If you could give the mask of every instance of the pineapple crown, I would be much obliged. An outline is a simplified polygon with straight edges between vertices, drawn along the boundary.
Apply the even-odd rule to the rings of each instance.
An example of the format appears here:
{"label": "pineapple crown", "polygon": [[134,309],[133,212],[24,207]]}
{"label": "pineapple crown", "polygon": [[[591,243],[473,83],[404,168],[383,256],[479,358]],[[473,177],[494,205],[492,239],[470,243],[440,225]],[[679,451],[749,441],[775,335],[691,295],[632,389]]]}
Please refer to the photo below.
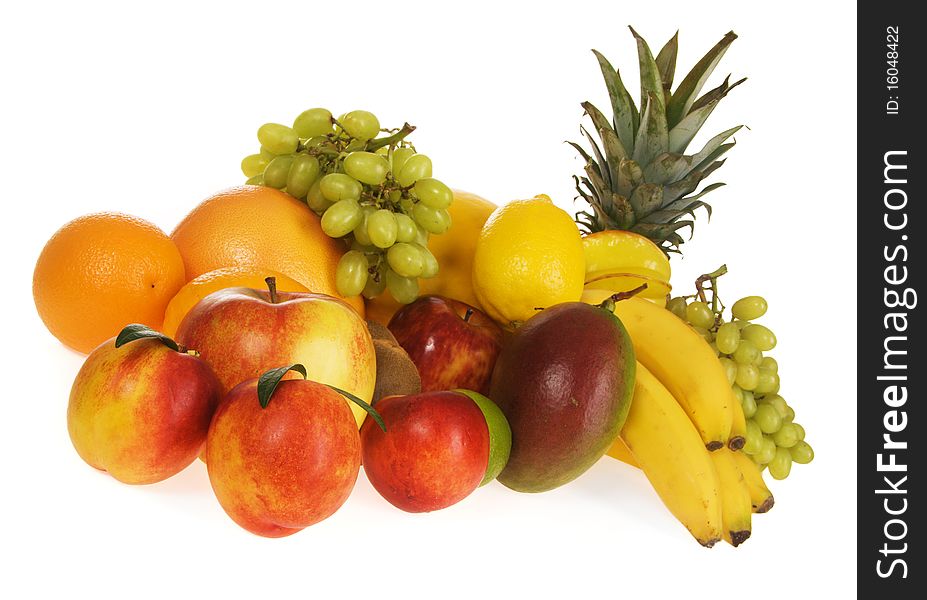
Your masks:
{"label": "pineapple crown", "polygon": [[602,54],[594,50],[609,94],[613,115],[611,121],[589,101],[581,104],[598,134],[598,143],[583,125],[581,131],[591,145],[592,155],[577,143],[569,142],[585,160],[585,176],[574,178],[579,195],[589,204],[590,209],[576,213],[576,220],[583,232],[590,233],[611,229],[629,230],[650,238],[667,253],[678,252],[684,241],[678,231],[688,226],[694,232],[695,209],[705,208],[710,219],[711,207],[700,198],[725,184],[715,182],[696,192],[700,183],[726,162],[720,159],[736,142],[727,142],[742,126],[731,128],[711,138],[699,153],[688,155],[684,151],[720,101],[745,78],[731,84],[729,75],[721,85],[699,96],[707,80],[729,46],[738,37],[730,31],[697,63],[672,92],[678,48],[678,32],[664,45],[655,59],[647,43],[634,29],[629,28],[636,40],[640,67],[641,102],[639,110],[623,83],[619,73]]}

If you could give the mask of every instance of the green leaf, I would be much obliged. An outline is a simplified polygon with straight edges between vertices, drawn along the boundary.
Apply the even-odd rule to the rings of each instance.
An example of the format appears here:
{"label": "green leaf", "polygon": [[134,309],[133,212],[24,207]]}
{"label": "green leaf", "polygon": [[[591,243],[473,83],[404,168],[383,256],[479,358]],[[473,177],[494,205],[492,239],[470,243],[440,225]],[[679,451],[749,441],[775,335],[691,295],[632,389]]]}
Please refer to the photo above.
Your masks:
{"label": "green leaf", "polygon": [[643,176],[642,171],[638,164],[634,161],[629,159],[622,159],[619,163],[616,191],[623,196],[630,196],[634,188],[643,183]]}
{"label": "green leaf", "polygon": [[610,199],[611,211],[610,215],[611,221],[616,226],[609,229],[627,229],[635,220],[634,212],[631,204],[628,199],[624,196],[615,192],[610,192]]}
{"label": "green leaf", "polygon": [[154,338],[158,340],[167,347],[175,351],[180,351],[178,344],[171,338],[142,324],[129,324],[122,329],[115,339],[115,347],[118,348],[125,344],[139,339]]}
{"label": "green leaf", "polygon": [[[692,228],[692,223],[688,221],[678,221],[669,223],[638,223],[630,230],[653,239],[667,239],[672,237],[676,231],[687,226]],[[679,239],[672,245],[677,246],[682,243],[682,239],[677,234],[675,239]]]}
{"label": "green leaf", "polygon": [[695,191],[699,184],[704,178],[704,174],[700,171],[694,170],[683,179],[668,185],[664,187],[663,195],[664,203],[669,204],[686,195]]}
{"label": "green leaf", "polygon": [[640,219],[648,215],[661,207],[663,196],[663,186],[651,183],[646,183],[637,187],[631,196],[629,201],[635,215]]}
{"label": "green leaf", "polygon": [[724,183],[718,182],[705,187],[702,191],[697,194],[690,196],[686,196],[666,205],[662,210],[656,212],[649,216],[649,220],[656,222],[665,222],[675,220],[684,214],[690,214],[694,217],[693,211],[697,208],[704,207],[710,218],[711,212],[711,206],[701,201],[700,198],[714,190],[725,185]]}
{"label": "green leaf", "polygon": [[602,179],[606,185],[606,187],[610,187],[612,178],[608,163],[607,161],[595,140],[584,127],[581,126],[581,131],[586,138],[590,145],[596,158],[595,164],[593,165],[587,162],[587,167],[591,166],[595,167],[598,174]]}
{"label": "green leaf", "polygon": [[722,144],[726,140],[743,127],[741,126],[736,126],[717,135],[708,141],[701,151],[693,156],[693,163],[696,169],[717,157],[712,158],[713,154]]}
{"label": "green leaf", "polygon": [[274,392],[285,374],[290,371],[299,372],[305,380],[307,377],[307,370],[301,363],[295,363],[290,365],[272,369],[262,374],[259,378],[257,386],[257,392],[259,401],[262,409],[267,407]]}
{"label": "green leaf", "polygon": [[647,165],[657,156],[668,151],[669,141],[665,116],[659,106],[659,102],[654,95],[650,94],[645,105],[640,128],[634,146],[633,158],[638,164]]}
{"label": "green leaf", "polygon": [[670,152],[674,152],[681,153],[685,151],[689,144],[704,124],[708,117],[720,101],[715,101],[690,112],[683,120],[670,130],[669,135],[669,146]]}
{"label": "green leaf", "polygon": [[694,102],[689,112],[696,110],[709,103],[714,102],[723,98],[733,89],[747,80],[747,78],[743,78],[733,84],[729,84],[730,75],[728,75],[722,84],[706,93]]}
{"label": "green leaf", "polygon": [[613,114],[613,126],[623,146],[628,152],[632,151],[635,136],[639,123],[639,114],[634,102],[622,81],[619,73],[599,51],[593,50],[598,62],[609,93]]}
{"label": "green leaf", "polygon": [[680,154],[672,153],[663,153],[655,158],[650,164],[645,167],[643,172],[645,180],[651,183],[662,184],[668,184],[678,180],[686,175],[692,168],[692,157]]}
{"label": "green leaf", "polygon": [[[703,177],[706,178],[712,173],[723,165],[727,161],[726,160],[716,160],[708,165],[707,167],[699,169],[703,172]],[[725,151],[734,145],[733,143],[729,144],[725,144],[715,152],[721,151]]]}
{"label": "green leaf", "polygon": [[665,96],[668,100],[670,96],[676,65],[678,50],[678,30],[674,35],[664,46],[658,54],[655,60],[661,76]]}
{"label": "green leaf", "polygon": [[728,32],[693,68],[679,85],[668,104],[666,112],[669,128],[675,127],[688,113],[708,78],[721,59],[728,47],[738,37],[732,32]]}
{"label": "green leaf", "polygon": [[369,404],[351,393],[329,384],[325,384],[330,388],[342,395],[356,404],[366,411],[376,422],[383,432],[387,431],[385,423],[379,413]]}
{"label": "green leaf", "polygon": [[647,43],[633,28],[628,26],[637,43],[640,73],[641,93],[641,107],[645,104],[650,96],[654,96],[651,102],[655,104],[651,112],[660,113],[660,117],[665,122],[665,110],[666,104],[661,73]]}

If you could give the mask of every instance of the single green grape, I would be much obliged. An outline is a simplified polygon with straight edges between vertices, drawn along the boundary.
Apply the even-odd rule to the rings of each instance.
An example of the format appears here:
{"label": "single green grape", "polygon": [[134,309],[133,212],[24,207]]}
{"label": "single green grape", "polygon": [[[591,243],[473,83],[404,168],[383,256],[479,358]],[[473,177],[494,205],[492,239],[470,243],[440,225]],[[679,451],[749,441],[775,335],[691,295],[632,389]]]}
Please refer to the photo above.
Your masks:
{"label": "single green grape", "polygon": [[768,372],[770,371],[759,370],[758,382],[755,391],[760,394],[772,393],[776,389],[779,384],[779,378],[778,374]]}
{"label": "single green grape", "polygon": [[430,233],[437,234],[442,234],[450,227],[451,223],[450,215],[446,209],[435,209],[420,203],[418,203],[413,206],[412,215],[417,224]]}
{"label": "single green grape", "polygon": [[713,327],[715,318],[709,306],[704,302],[698,301],[694,301],[687,306],[686,311],[686,319],[694,326],[709,329]]}
{"label": "single green grape", "polygon": [[790,423],[794,421],[795,413],[791,406],[786,406],[786,413],[783,417],[783,423]]}
{"label": "single green grape", "polygon": [[305,198],[313,184],[317,181],[320,173],[320,166],[317,158],[304,154],[297,154],[294,158],[291,165],[286,182],[286,192],[299,199]]}
{"label": "single green grape", "polygon": [[751,456],[757,464],[765,465],[772,461],[776,454],[777,447],[771,437],[763,434],[761,441],[760,449]]}
{"label": "single green grape", "polygon": [[367,282],[362,293],[365,298],[370,299],[374,298],[382,294],[386,287],[386,283],[385,276],[377,271],[376,271],[368,276]]}
{"label": "single green grape", "polygon": [[420,226],[421,225],[416,224],[416,236],[415,243],[427,247],[430,233]]}
{"label": "single green grape", "polygon": [[804,441],[799,441],[788,450],[794,463],[803,464],[810,463],[814,457],[814,453],[812,447]]}
{"label": "single green grape", "polygon": [[296,153],[299,141],[299,137],[293,129],[284,125],[273,123],[266,123],[258,129],[257,136],[261,146],[274,155],[281,155]]}
{"label": "single green grape", "polygon": [[792,425],[795,430],[796,434],[796,439],[799,441],[803,441],[805,437],[805,431],[803,427],[799,424],[793,422]]}
{"label": "single green grape", "polygon": [[740,365],[755,365],[759,356],[760,356],[759,351],[753,343],[748,340],[741,339],[737,347],[732,354],[732,358]]}
{"label": "single green grape", "polygon": [[333,238],[339,238],[351,232],[360,222],[363,216],[363,213],[357,201],[353,199],[339,200],[326,210],[321,219],[321,226],[326,235]]}
{"label": "single green grape", "polygon": [[762,359],[762,360],[759,366],[761,371],[765,371],[773,373],[778,373],[778,364],[775,358],[767,356]]}
{"label": "single green grape", "polygon": [[398,178],[398,174],[409,158],[416,154],[412,148],[406,147],[399,147],[394,149],[393,148],[391,160],[391,172],[394,178]]}
{"label": "single green grape", "polygon": [[742,329],[741,336],[750,341],[761,351],[769,351],[776,347],[777,341],[775,334],[769,329],[762,325],[756,324],[752,324]]}
{"label": "single green grape", "polygon": [[760,296],[747,296],[736,301],[731,308],[731,312],[734,318],[742,320],[749,321],[762,317],[766,313],[768,306],[766,300]]}
{"label": "single green grape", "polygon": [[743,320],[739,320],[735,319],[736,320],[730,321],[737,326],[739,330],[744,330],[742,329],[751,324],[753,324],[749,321]]}
{"label": "single green grape", "polygon": [[251,177],[246,180],[246,185],[264,185],[264,180],[263,173],[256,175]]}
{"label": "single green grape", "polygon": [[385,249],[395,244],[397,238],[398,226],[394,213],[386,209],[380,209],[369,216],[367,224],[367,233],[372,243],[377,247]]}
{"label": "single green grape", "polygon": [[744,392],[744,390],[734,383],[731,387],[732,393],[738,403],[742,403],[742,395]]}
{"label": "single green grape", "polygon": [[768,464],[769,472],[773,479],[782,480],[788,477],[792,463],[792,456],[787,448],[778,447],[774,457]]}
{"label": "single green grape", "polygon": [[790,448],[796,444],[799,440],[797,430],[792,423],[784,423],[777,432],[773,433],[773,438],[778,447],[783,448]]}
{"label": "single green grape", "polygon": [[364,151],[362,152],[353,152],[347,155],[343,162],[343,167],[346,174],[363,183],[369,185],[378,186],[385,182],[390,169],[389,163],[385,157],[369,152]]}
{"label": "single green grape", "polygon": [[734,384],[736,379],[737,369],[737,363],[729,358],[723,357],[719,359],[725,371],[726,376],[729,384]]}
{"label": "single green grape", "polygon": [[441,181],[431,177],[426,177],[416,181],[413,188],[416,195],[423,204],[432,208],[439,209],[446,209],[453,202],[453,193],[451,189]]}
{"label": "single green grape", "polygon": [[394,299],[401,304],[408,304],[414,301],[418,297],[419,287],[417,279],[413,277],[403,277],[389,269],[386,273],[386,285]]}
{"label": "single green grape", "polygon": [[293,155],[280,155],[270,161],[264,171],[264,177],[265,185],[278,189],[283,189],[286,185],[289,171],[294,159]]}
{"label": "single green grape", "polygon": [[248,178],[250,178],[263,173],[269,161],[270,160],[258,153],[244,157],[241,162],[241,169],[244,175]]}
{"label": "single green grape", "polygon": [[387,252],[387,259],[391,269],[397,274],[403,277],[417,277],[421,275],[424,265],[424,261],[422,256],[418,249],[412,244],[399,242],[391,246]]}
{"label": "single green grape", "polygon": [[323,196],[331,202],[350,199],[355,201],[359,199],[363,189],[361,184],[355,179],[343,173],[329,173],[320,179],[320,190]]}
{"label": "single green grape", "polygon": [[752,391],[756,388],[759,378],[759,371],[757,367],[751,364],[737,364],[737,373],[734,381],[743,389]]}
{"label": "single green grape", "polygon": [[358,140],[365,141],[375,138],[380,130],[380,123],[376,116],[372,113],[362,110],[354,110],[344,115],[338,119],[345,133]]}
{"label": "single green grape", "polygon": [[735,323],[723,323],[718,329],[716,335],[716,341],[719,351],[725,354],[731,354],[737,349],[741,336],[740,331]]}
{"label": "single green grape", "polygon": [[399,184],[405,188],[410,187],[420,179],[432,177],[432,162],[428,156],[421,154],[415,154],[409,157],[403,165],[398,174],[394,173],[394,176]]}
{"label": "single green grape", "polygon": [[686,319],[686,311],[687,303],[685,297],[672,297],[666,304],[666,308],[678,317],[682,319]]}
{"label": "single green grape", "polygon": [[322,108],[313,108],[304,111],[295,118],[292,129],[297,133],[300,138],[307,139],[324,136],[333,132],[332,113],[326,109]]}
{"label": "single green grape", "polygon": [[372,242],[368,233],[368,221],[371,215],[377,211],[377,208],[373,206],[362,206],[363,217],[353,231],[355,242],[363,246],[372,246]]}
{"label": "single green grape", "polygon": [[273,159],[276,155],[268,150],[268,149],[262,146],[260,149],[259,154],[268,162]]}
{"label": "single green grape", "polygon": [[756,454],[761,450],[763,441],[763,434],[760,428],[753,419],[748,419],[746,423],[745,442],[743,449],[747,454]]}
{"label": "single green grape", "polygon": [[352,250],[347,252],[341,257],[336,270],[336,286],[339,294],[343,296],[354,296],[360,294],[366,285],[368,277],[368,261],[366,256],[361,252]]}
{"label": "single green grape", "polygon": [[779,430],[782,424],[782,418],[778,411],[771,405],[762,401],[758,406],[753,418],[756,421],[763,433],[772,434]]}
{"label": "single green grape", "polygon": [[396,241],[401,242],[410,243],[416,241],[417,233],[416,225],[412,218],[405,214],[396,212],[395,217],[397,225],[397,232]]}
{"label": "single green grape", "polygon": [[746,390],[742,391],[742,405],[745,417],[752,418],[755,414],[757,410],[757,405],[754,393]]}
{"label": "single green grape", "polygon": [[320,184],[320,180],[317,180],[310,188],[306,198],[307,204],[311,210],[320,215],[326,211],[333,203],[326,198],[324,196],[321,192]]}
{"label": "single green grape", "polygon": [[783,397],[777,394],[773,394],[765,397],[762,402],[770,405],[774,407],[781,418],[785,418],[788,413],[788,405]]}
{"label": "single green grape", "polygon": [[420,277],[425,278],[431,278],[436,276],[439,271],[439,263],[435,257],[428,248],[417,243],[413,244],[419,251],[423,259],[423,268]]}

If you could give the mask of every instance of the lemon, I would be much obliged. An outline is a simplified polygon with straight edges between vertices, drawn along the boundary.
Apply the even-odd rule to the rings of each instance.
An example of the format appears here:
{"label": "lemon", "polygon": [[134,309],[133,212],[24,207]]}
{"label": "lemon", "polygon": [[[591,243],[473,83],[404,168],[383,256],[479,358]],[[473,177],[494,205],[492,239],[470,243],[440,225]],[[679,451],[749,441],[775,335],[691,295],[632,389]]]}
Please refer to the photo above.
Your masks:
{"label": "lemon", "polygon": [[546,194],[530,199],[513,201],[494,210],[481,230],[476,246],[473,265],[473,289],[484,310],[496,321],[508,328],[517,326],[531,317],[540,309],[564,302],[578,301],[583,291],[585,268],[583,243],[578,229],[569,214],[554,205]]}

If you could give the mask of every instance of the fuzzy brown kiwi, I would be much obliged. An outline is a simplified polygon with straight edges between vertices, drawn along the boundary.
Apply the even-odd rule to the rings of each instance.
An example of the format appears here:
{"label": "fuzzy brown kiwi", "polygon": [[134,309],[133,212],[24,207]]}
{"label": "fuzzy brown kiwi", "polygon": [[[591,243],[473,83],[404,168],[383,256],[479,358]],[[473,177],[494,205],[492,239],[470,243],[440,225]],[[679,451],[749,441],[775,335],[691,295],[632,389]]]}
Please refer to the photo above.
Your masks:
{"label": "fuzzy brown kiwi", "polygon": [[376,383],[373,398],[373,403],[385,396],[418,394],[421,390],[421,380],[415,365],[386,327],[374,321],[367,321],[368,327],[375,346],[377,368]]}

